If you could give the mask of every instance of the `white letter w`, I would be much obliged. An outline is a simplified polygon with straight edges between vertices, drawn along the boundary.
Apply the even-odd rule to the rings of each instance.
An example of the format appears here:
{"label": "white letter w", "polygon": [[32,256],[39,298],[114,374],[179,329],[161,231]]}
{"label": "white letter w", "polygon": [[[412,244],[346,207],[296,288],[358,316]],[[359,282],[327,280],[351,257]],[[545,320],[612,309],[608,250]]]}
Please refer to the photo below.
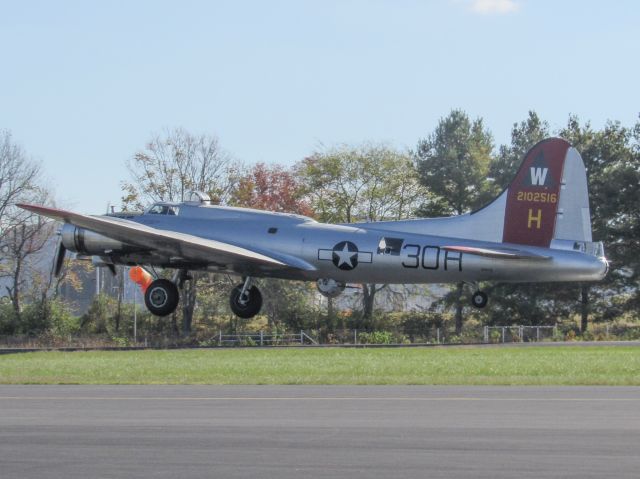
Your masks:
{"label": "white letter w", "polygon": [[530,167],[531,179],[531,184],[533,185],[544,186],[548,170],[548,168],[538,168]]}

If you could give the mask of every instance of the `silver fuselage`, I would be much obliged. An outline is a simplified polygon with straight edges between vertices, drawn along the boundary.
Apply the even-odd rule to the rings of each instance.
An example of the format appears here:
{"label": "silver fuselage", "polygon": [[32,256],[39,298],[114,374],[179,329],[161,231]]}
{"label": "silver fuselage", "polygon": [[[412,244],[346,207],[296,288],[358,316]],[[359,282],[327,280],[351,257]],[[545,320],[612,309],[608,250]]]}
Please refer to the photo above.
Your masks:
{"label": "silver fuselage", "polygon": [[[581,244],[568,241],[555,241],[550,248],[516,245],[520,248],[550,259],[544,261],[527,259],[499,259],[443,250],[451,245],[487,248],[508,244],[474,240],[472,231],[464,238],[427,234],[405,233],[385,227],[384,223],[368,223],[345,225],[322,224],[306,217],[238,208],[207,206],[192,206],[181,203],[178,215],[144,214],[130,219],[154,228],[188,234],[232,244],[258,251],[271,251],[297,257],[314,266],[316,271],[300,271],[289,269],[262,275],[289,279],[312,280],[328,278],[347,283],[430,283],[496,281],[511,282],[598,281],[606,275],[607,265],[600,248],[593,247],[597,243]],[[115,262],[129,264],[138,263],[169,267],[181,267],[179,258],[153,257],[141,257],[135,251],[117,256]],[[202,265],[191,264],[188,268],[225,271],[220,265],[207,265],[203,261]],[[235,270],[226,272],[240,274],[244,272]]]}

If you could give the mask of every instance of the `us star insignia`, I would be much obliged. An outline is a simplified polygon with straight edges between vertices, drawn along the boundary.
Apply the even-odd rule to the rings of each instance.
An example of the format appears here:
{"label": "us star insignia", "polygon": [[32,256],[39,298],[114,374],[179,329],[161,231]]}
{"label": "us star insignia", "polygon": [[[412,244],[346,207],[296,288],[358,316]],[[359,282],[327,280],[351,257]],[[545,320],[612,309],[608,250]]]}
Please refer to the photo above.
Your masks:
{"label": "us star insignia", "polygon": [[372,252],[359,252],[357,245],[349,241],[343,241],[338,243],[331,249],[318,249],[318,259],[321,260],[332,261],[337,268],[347,271],[356,268],[359,263],[372,263]]}

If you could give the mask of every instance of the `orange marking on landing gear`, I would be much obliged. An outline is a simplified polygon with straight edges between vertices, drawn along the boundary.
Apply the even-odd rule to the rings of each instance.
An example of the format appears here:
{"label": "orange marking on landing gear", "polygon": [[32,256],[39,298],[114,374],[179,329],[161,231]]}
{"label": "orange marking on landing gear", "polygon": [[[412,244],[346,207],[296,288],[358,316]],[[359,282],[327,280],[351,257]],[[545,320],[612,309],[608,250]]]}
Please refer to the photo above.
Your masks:
{"label": "orange marking on landing gear", "polygon": [[130,279],[135,283],[139,285],[143,293],[144,294],[149,286],[153,281],[152,275],[143,268],[139,266],[137,266],[130,269],[129,274]]}

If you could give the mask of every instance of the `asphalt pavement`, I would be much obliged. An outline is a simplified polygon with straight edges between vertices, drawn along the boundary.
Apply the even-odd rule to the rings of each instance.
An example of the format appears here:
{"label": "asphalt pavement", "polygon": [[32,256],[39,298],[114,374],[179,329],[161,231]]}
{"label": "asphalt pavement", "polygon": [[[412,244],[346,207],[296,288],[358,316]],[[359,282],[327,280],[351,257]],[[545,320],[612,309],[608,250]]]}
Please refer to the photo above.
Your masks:
{"label": "asphalt pavement", "polygon": [[243,386],[0,386],[0,478],[187,478],[194,477],[315,478],[513,478],[636,478],[640,477],[640,388],[614,387],[487,387]]}

